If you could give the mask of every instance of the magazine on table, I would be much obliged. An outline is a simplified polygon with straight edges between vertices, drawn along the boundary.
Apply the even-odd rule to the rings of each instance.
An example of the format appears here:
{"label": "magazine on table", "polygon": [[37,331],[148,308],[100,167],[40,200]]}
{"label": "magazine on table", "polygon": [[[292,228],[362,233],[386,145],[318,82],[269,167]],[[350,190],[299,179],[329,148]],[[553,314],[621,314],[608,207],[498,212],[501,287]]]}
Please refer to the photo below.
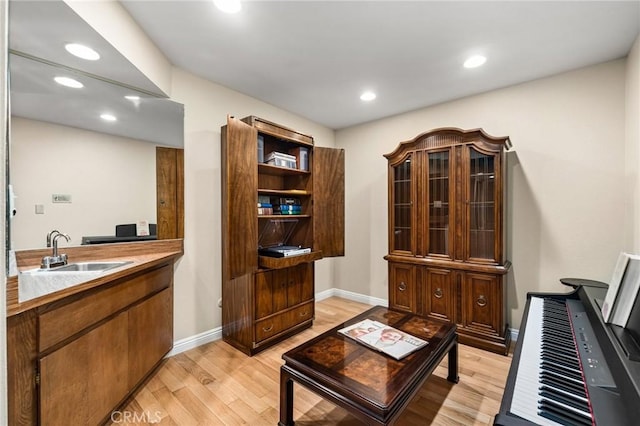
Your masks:
{"label": "magazine on table", "polygon": [[366,319],[339,330],[339,332],[373,349],[384,353],[398,360],[427,345],[429,342],[419,338],[382,323],[368,319]]}

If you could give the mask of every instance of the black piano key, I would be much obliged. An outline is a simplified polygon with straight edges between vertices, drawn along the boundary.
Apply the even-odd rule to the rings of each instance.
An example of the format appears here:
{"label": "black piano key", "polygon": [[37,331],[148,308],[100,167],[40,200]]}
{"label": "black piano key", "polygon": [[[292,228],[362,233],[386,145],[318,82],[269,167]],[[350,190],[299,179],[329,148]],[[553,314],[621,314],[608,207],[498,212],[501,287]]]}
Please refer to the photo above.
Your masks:
{"label": "black piano key", "polygon": [[539,390],[539,394],[541,397],[545,397],[549,399],[572,407],[588,414],[589,412],[589,405],[587,399],[583,398],[571,393],[566,393],[559,390],[546,385],[542,385]]}
{"label": "black piano key", "polygon": [[586,401],[586,395],[583,391],[580,394],[576,393],[572,393],[573,389],[563,384],[560,384],[556,382],[552,382],[546,379],[540,381],[541,386],[538,393],[540,393],[540,389],[546,389],[550,391],[559,395],[563,395],[566,394],[577,401],[585,403]]}
{"label": "black piano key", "polygon": [[566,376],[578,381],[582,381],[583,379],[581,370],[570,369],[560,365],[543,360],[540,365],[543,370],[551,371],[560,375]]}
{"label": "black piano key", "polygon": [[565,367],[574,371],[580,371],[580,367],[579,362],[553,352],[545,352],[543,351],[541,355],[542,359],[556,364],[561,367]]}
{"label": "black piano key", "polygon": [[550,380],[557,380],[571,387],[576,390],[576,393],[580,391],[584,394],[585,385],[584,381],[580,379],[576,379],[575,377],[571,377],[566,375],[559,374],[553,371],[546,369],[541,371],[540,375],[540,379],[544,378],[548,378]]}
{"label": "black piano key", "polygon": [[551,376],[545,372],[540,373],[540,383],[553,385],[553,386],[566,391],[567,392],[572,393],[586,400],[586,394],[584,386],[584,383],[577,383],[571,380],[564,379],[557,377]]}
{"label": "black piano key", "polygon": [[586,417],[569,410],[562,406],[545,399],[540,401],[539,400],[538,410],[539,408],[538,414],[542,417],[544,417],[563,425],[570,426],[577,426],[581,425],[588,426],[592,426],[593,422],[590,415]]}

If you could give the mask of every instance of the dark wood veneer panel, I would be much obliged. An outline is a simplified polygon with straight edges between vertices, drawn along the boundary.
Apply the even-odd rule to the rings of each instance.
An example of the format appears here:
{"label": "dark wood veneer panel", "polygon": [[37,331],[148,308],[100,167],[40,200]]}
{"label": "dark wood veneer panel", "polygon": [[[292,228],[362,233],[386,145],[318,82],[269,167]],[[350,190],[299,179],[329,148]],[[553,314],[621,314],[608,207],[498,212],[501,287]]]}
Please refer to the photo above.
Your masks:
{"label": "dark wood veneer panel", "polygon": [[314,151],[313,161],[314,175],[313,187],[314,195],[314,248],[321,250],[325,257],[344,256],[344,196],[345,192],[344,185],[344,150],[340,150],[316,147]]}

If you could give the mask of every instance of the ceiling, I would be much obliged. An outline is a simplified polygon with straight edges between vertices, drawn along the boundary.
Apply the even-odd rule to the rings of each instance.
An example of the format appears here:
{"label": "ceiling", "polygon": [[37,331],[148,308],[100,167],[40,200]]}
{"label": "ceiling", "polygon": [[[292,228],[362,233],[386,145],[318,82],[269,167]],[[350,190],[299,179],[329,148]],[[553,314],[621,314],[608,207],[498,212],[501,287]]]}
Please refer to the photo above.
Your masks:
{"label": "ceiling", "polygon": [[[74,127],[151,142],[166,146],[183,147],[183,105],[168,100],[163,92],[66,4],[61,1],[36,1],[12,0],[9,5],[9,60],[11,103],[11,115]],[[70,55],[63,47],[70,41],[79,42],[92,47],[101,53],[100,61],[86,61]],[[53,79],[57,76],[72,77],[85,85],[82,89],[72,89],[54,84]],[[117,122],[107,122],[98,117],[103,113],[109,113],[117,117]],[[124,98],[135,94],[140,98],[132,101]]]}
{"label": "ceiling", "polygon": [[[125,1],[120,2],[173,64],[202,77],[334,129],[340,129],[377,119],[607,61],[626,56],[640,31],[640,1],[568,1],[560,2],[530,1],[442,1],[243,1],[241,13],[230,15],[218,11],[210,0],[190,1]],[[489,58],[484,66],[467,70],[461,66],[467,56],[478,53]],[[358,99],[364,90],[374,90],[378,97],[369,103]]]}

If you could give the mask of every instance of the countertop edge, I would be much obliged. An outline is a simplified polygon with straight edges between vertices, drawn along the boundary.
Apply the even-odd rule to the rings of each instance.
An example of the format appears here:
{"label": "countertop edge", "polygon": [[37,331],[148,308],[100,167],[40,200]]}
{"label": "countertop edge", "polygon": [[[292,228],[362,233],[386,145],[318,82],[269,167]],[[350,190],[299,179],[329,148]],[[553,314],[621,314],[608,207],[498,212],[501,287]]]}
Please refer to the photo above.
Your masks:
{"label": "countertop edge", "polygon": [[[14,316],[38,307],[58,301],[72,295],[93,289],[159,264],[171,259],[175,260],[184,254],[184,244],[182,239],[174,239],[128,243],[121,243],[63,248],[59,251],[69,255],[69,263],[88,261],[109,261],[128,260],[133,262],[98,277],[62,290],[20,303],[18,297],[18,275],[9,276],[6,281],[7,313],[7,318]],[[50,249],[16,251],[16,257],[18,270],[25,270],[38,268],[41,257],[50,254]]]}

